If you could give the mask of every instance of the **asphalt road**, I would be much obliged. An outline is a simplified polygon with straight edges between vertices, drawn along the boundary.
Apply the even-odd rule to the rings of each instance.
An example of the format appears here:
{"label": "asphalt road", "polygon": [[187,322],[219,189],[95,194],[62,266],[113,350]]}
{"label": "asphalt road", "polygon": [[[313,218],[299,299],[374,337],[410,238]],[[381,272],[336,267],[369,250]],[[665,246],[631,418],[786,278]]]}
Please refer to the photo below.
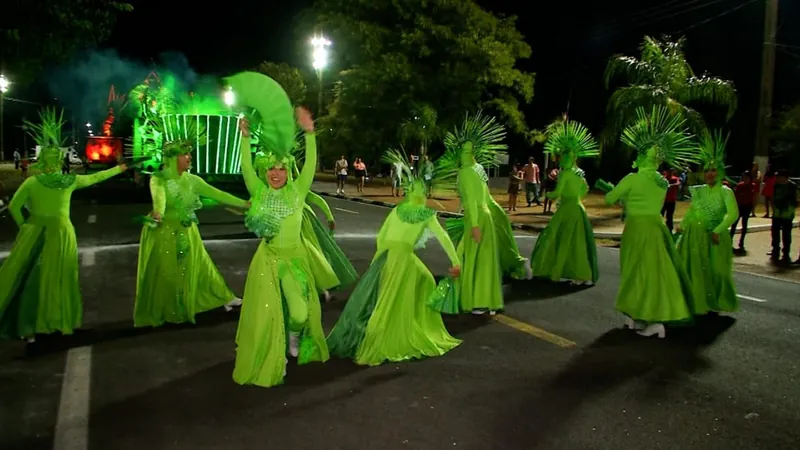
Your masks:
{"label": "asphalt road", "polygon": [[[118,450],[359,449],[677,449],[682,448],[770,450],[795,448],[800,440],[800,397],[798,359],[800,326],[799,285],[745,274],[735,275],[743,307],[732,318],[722,317],[691,329],[671,330],[666,340],[646,339],[619,329],[622,319],[613,309],[619,274],[617,249],[598,248],[601,278],[596,287],[579,289],[539,282],[517,282],[507,285],[507,312],[496,320],[467,316],[447,320],[448,328],[465,343],[442,358],[365,369],[341,360],[289,369],[286,385],[270,389],[237,386],[231,379],[237,312],[213,311],[201,316],[195,326],[172,326],[154,330],[134,330],[131,323],[139,227],[130,219],[149,210],[147,204],[121,204],[97,191],[95,204],[89,195],[74,200],[72,216],[81,249],[81,277],[85,306],[85,329],[70,337],[40,338],[35,344],[0,341],[0,449]],[[242,217],[218,207],[200,212],[201,230],[210,253],[235,292],[242,292],[247,268],[257,244],[243,228]],[[337,220],[337,240],[361,273],[374,253],[374,237],[387,209],[330,198]],[[436,274],[445,274],[448,264],[438,244],[432,243],[421,254]],[[324,308],[325,329],[332,327],[349,293],[337,291],[335,300]],[[8,253],[15,228],[9,218],[0,219],[0,260]],[[530,253],[535,239],[529,235],[517,236],[524,254]]]}

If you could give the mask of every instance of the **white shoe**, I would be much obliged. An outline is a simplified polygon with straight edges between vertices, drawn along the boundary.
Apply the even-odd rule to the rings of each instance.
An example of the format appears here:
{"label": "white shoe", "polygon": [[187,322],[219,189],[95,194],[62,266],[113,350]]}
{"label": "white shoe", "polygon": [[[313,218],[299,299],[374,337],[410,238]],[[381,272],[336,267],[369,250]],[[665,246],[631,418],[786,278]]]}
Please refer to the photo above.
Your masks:
{"label": "white shoe", "polygon": [[491,311],[489,312],[490,316],[494,316],[496,315],[496,311]]}
{"label": "white shoe", "polygon": [[332,296],[329,291],[325,290],[323,293],[323,298],[325,302],[330,302],[332,298]]}
{"label": "white shoe", "polygon": [[626,317],[624,327],[633,330],[640,330],[644,328],[645,326],[642,322],[636,321],[629,317]]}
{"label": "white shoe", "polygon": [[236,297],[233,299],[225,305],[224,304],[224,309],[228,312],[232,311],[233,307],[237,307],[242,305],[242,299]]}
{"label": "white shoe", "polygon": [[474,315],[482,315],[486,313],[486,311],[484,310],[473,310],[471,313]]}
{"label": "white shoe", "polygon": [[299,353],[299,335],[295,333],[290,333],[289,340],[290,338],[289,345],[289,352],[291,356],[296,358]]}
{"label": "white shoe", "polygon": [[594,282],[592,281],[585,281],[583,284],[583,285],[588,286],[594,286]]}
{"label": "white shoe", "polygon": [[31,344],[35,343],[36,339],[35,337],[29,337],[27,338],[26,339],[27,343]]}
{"label": "white shoe", "polygon": [[643,330],[636,333],[642,336],[649,337],[655,335],[662,339],[665,338],[665,328],[663,324],[652,324],[648,326]]}
{"label": "white shoe", "polygon": [[526,260],[524,267],[525,269],[526,276],[526,280],[531,280],[533,277],[532,266],[531,268],[530,260]]}

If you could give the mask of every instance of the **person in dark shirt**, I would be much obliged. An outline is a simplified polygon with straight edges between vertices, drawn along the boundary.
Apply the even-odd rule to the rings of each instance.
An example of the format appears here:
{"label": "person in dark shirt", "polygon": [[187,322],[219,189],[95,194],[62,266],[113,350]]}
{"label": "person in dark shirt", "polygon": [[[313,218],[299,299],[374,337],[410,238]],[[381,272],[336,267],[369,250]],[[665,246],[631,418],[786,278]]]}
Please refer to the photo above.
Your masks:
{"label": "person in dark shirt", "polygon": [[788,172],[784,169],[780,169],[776,175],[773,199],[773,212],[771,232],[772,232],[772,247],[771,258],[776,261],[780,258],[782,249],[782,261],[786,263],[790,263],[790,255],[792,224],[794,218],[797,205],[797,186],[788,177]]}
{"label": "person in dark shirt", "polygon": [[739,217],[732,225],[730,231],[732,239],[736,232],[740,219],[742,224],[742,228],[738,246],[738,250],[742,252],[745,250],[744,243],[748,227],[748,223],[754,203],[753,189],[756,187],[752,180],[751,174],[748,170],[742,174],[741,181],[734,187],[734,192],[739,210]]}
{"label": "person in dark shirt", "polygon": [[661,212],[662,216],[666,216],[666,226],[672,233],[673,229],[673,221],[676,204],[677,199],[681,184],[680,178],[677,177],[673,169],[667,169],[663,173],[669,184],[669,185]]}

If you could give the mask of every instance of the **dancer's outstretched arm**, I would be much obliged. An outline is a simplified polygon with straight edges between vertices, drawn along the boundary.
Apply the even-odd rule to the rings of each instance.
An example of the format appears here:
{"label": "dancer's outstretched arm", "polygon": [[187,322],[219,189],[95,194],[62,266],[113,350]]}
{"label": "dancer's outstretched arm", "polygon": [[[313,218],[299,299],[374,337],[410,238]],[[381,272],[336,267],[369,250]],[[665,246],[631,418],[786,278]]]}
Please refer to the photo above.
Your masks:
{"label": "dancer's outstretched arm", "polygon": [[9,212],[16,224],[20,227],[24,224],[25,219],[22,213],[22,209],[29,199],[31,184],[36,182],[34,177],[30,177],[24,181],[15,193],[8,205]]}
{"label": "dancer's outstretched arm", "polygon": [[75,189],[82,189],[107,180],[114,176],[122,173],[127,170],[127,164],[120,164],[120,165],[89,175],[76,175]]}
{"label": "dancer's outstretched arm", "polygon": [[605,204],[613,204],[619,202],[623,197],[627,196],[631,188],[632,178],[633,174],[629,174],[622,179],[611,191],[606,194],[605,199]]}
{"label": "dancer's outstretched arm", "polygon": [[240,208],[249,208],[249,202],[213,187],[205,182],[202,178],[192,174],[187,174],[191,176],[192,182],[196,192],[201,196],[209,198],[219,203]]}
{"label": "dancer's outstretched arm", "polygon": [[240,128],[243,133],[240,146],[240,151],[242,172],[246,187],[251,196],[255,196],[262,184],[253,166],[251,151],[251,138],[249,130],[249,123],[244,119],[239,122]]}
{"label": "dancer's outstretched arm", "polygon": [[428,229],[432,232],[441,245],[451,262],[451,267],[459,267],[460,263],[456,249],[449,236],[440,223],[437,215],[435,215],[429,219],[427,225]]}
{"label": "dancer's outstretched arm", "polygon": [[310,192],[316,170],[317,158],[316,137],[314,131],[314,124],[310,113],[307,109],[301,108],[297,108],[296,112],[298,125],[305,131],[305,162],[296,182],[296,186],[300,195],[304,198]]}

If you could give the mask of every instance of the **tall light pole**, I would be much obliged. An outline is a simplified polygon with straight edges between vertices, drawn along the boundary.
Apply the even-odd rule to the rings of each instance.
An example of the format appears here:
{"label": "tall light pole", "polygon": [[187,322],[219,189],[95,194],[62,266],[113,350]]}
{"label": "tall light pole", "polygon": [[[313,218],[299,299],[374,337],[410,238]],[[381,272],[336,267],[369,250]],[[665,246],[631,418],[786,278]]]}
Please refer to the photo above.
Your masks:
{"label": "tall light pole", "polygon": [[4,134],[4,98],[5,94],[8,90],[11,83],[3,74],[0,74],[0,161],[5,161]]}
{"label": "tall light pole", "polygon": [[313,49],[313,66],[317,73],[319,84],[317,112],[317,117],[321,117],[323,108],[322,104],[323,98],[323,69],[327,66],[329,53],[328,48],[333,44],[322,35],[316,36],[310,41]]}
{"label": "tall light pole", "polygon": [[761,89],[755,153],[754,160],[763,174],[766,169],[769,156],[769,138],[771,123],[775,62],[775,46],[778,18],[778,0],[766,0],[765,5],[765,18],[762,63]]}

